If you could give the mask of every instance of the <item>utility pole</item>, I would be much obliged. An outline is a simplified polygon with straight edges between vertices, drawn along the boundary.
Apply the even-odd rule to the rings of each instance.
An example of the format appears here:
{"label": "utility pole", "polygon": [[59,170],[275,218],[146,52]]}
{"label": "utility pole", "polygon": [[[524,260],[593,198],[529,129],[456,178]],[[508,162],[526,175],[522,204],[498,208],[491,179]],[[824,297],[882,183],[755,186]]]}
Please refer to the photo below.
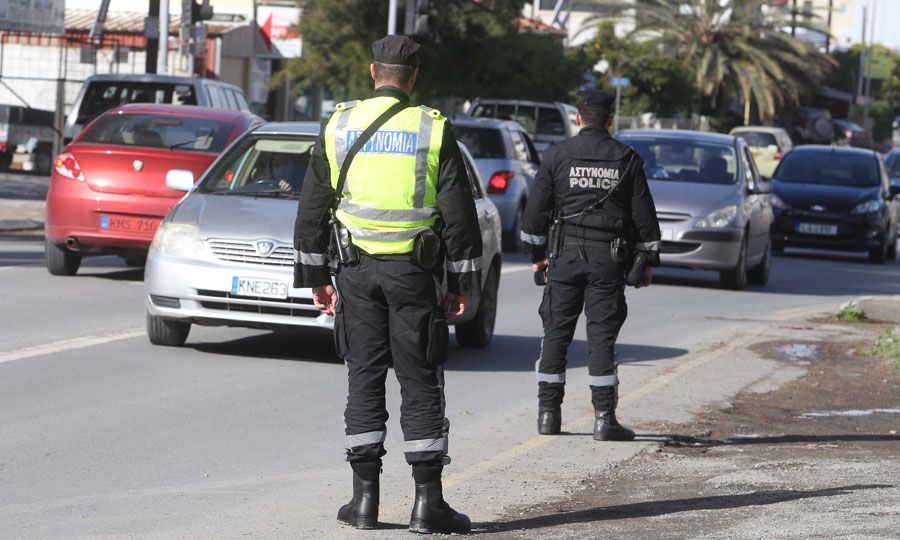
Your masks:
{"label": "utility pole", "polygon": [[168,74],[168,49],[169,27],[169,0],[160,0],[160,14],[159,37],[159,58],[158,73],[163,74]]}
{"label": "utility pole", "polygon": [[157,72],[157,67],[159,35],[159,28],[160,0],[149,0],[149,7],[148,16],[145,22],[146,45],[145,58],[145,73],[152,74]]}
{"label": "utility pole", "polygon": [[828,54],[830,53],[831,41],[832,21],[833,7],[833,0],[828,0],[827,23],[828,33],[826,36],[825,52]]}
{"label": "utility pole", "polygon": [[397,15],[398,4],[397,0],[389,0],[388,28],[388,35],[393,35],[397,33],[396,31]]}
{"label": "utility pole", "polygon": [[[867,52],[866,45],[867,6],[863,6],[862,27],[861,41],[862,47],[860,53],[859,70],[856,97],[855,95],[854,105],[859,103],[859,97],[863,95],[865,69]],[[851,110],[851,120],[853,116]]]}
{"label": "utility pole", "polygon": [[865,73],[865,78],[866,82],[865,87],[863,128],[870,129],[869,121],[872,77],[871,78],[872,63],[875,52],[874,47],[874,35],[876,16],[877,0],[872,7],[872,19],[869,30],[870,34],[869,39],[869,48],[866,60]]}
{"label": "utility pole", "polygon": [[792,0],[791,17],[791,36],[794,37],[796,36],[796,28],[797,6],[797,0]]}

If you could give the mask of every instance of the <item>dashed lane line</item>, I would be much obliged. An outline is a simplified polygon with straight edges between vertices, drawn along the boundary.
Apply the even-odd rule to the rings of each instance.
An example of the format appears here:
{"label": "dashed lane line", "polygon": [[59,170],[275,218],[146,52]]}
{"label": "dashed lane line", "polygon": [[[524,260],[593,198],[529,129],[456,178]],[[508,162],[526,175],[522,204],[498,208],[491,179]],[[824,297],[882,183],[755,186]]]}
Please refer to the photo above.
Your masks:
{"label": "dashed lane line", "polygon": [[511,265],[509,266],[504,266],[501,270],[501,274],[523,271],[527,270],[531,270],[532,267],[529,265]]}
{"label": "dashed lane line", "polygon": [[0,353],[0,363],[11,362],[61,352],[75,350],[138,337],[145,335],[145,329],[131,330],[114,333],[101,334],[70,339]]}

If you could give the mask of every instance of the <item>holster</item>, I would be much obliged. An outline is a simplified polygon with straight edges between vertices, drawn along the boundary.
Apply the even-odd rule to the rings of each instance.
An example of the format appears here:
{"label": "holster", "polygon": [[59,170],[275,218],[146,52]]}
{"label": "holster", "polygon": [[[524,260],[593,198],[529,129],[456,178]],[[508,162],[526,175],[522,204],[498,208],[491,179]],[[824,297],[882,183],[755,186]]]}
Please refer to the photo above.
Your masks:
{"label": "holster", "polygon": [[627,239],[620,237],[613,239],[610,243],[611,257],[614,262],[620,265],[626,265],[626,267],[630,269],[634,258],[634,249],[630,242]]}
{"label": "holster", "polygon": [[352,239],[348,230],[336,217],[333,210],[329,213],[329,224],[331,228],[331,250],[340,264],[346,266],[352,266],[358,264],[360,260],[360,256],[358,248],[352,243]]}
{"label": "holster", "polygon": [[551,225],[548,236],[548,258],[553,259],[558,258],[562,250],[564,244],[565,226],[564,220],[560,218],[555,218]]}
{"label": "holster", "polygon": [[419,234],[416,238],[414,248],[412,255],[412,263],[421,268],[427,270],[432,270],[440,263],[443,253],[443,246],[440,238],[433,230],[429,230]]}

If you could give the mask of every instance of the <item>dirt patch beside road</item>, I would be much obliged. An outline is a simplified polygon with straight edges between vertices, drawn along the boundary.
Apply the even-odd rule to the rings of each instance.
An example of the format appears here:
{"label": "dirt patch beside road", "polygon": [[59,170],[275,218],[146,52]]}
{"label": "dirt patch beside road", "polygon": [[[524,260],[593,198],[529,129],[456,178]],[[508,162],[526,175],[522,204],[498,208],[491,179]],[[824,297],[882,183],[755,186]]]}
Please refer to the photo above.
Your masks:
{"label": "dirt patch beside road", "polygon": [[639,438],[660,440],[658,451],[641,455],[597,477],[585,479],[570,499],[515,509],[498,524],[485,525],[484,529],[500,537],[582,538],[606,536],[617,538],[898,538],[900,528],[900,374],[864,353],[885,326],[874,324],[854,327],[854,332],[817,342],[771,342],[754,345],[756,354],[806,368],[807,374],[765,395],[748,389],[737,396],[731,406],[702,414],[686,425],[638,425]]}

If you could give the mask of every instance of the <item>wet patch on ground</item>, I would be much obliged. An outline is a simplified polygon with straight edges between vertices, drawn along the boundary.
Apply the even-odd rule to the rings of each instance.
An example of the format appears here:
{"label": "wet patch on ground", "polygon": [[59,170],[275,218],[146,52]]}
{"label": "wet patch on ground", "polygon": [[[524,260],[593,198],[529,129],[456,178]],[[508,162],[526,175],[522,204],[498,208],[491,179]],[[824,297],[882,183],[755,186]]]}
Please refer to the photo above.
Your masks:
{"label": "wet patch on ground", "polygon": [[748,391],[739,394],[730,407],[705,413],[688,425],[637,425],[638,439],[659,441],[658,448],[609,470],[602,476],[585,479],[570,499],[511,510],[500,523],[482,525],[482,530],[498,537],[582,538],[599,536],[626,538],[898,538],[900,508],[900,375],[865,353],[884,325],[853,326],[852,338],[846,335],[819,342],[796,341],[760,343],[752,349],[761,356],[778,359],[792,366],[803,365],[807,374],[766,395]]}

